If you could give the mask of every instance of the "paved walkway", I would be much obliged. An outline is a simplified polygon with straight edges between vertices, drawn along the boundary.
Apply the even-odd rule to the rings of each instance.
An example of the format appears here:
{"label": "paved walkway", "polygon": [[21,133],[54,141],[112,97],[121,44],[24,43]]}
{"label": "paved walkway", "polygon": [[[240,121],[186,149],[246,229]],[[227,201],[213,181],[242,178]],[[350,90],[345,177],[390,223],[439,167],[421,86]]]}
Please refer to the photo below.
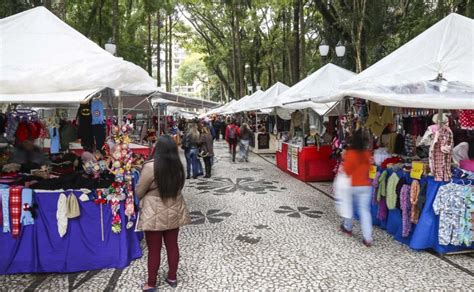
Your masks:
{"label": "paved walkway", "polygon": [[[181,259],[178,275],[180,283],[178,287],[185,290],[198,289],[229,290],[246,289],[250,290],[261,289],[413,289],[420,290],[433,289],[474,289],[474,261],[472,255],[461,255],[444,257],[424,252],[416,252],[395,241],[381,229],[375,229],[375,245],[369,249],[361,244],[360,230],[356,224],[354,238],[349,238],[338,232],[339,220],[334,210],[332,199],[324,193],[330,188],[329,184],[305,184],[281,172],[275,167],[271,156],[251,156],[249,163],[232,163],[224,143],[217,143],[216,148],[216,161],[212,179],[189,180],[186,185],[185,197],[193,219],[193,224],[182,228],[180,236]],[[146,278],[146,255],[123,270],[104,270],[70,274],[16,275],[0,277],[0,289],[75,290],[99,291],[116,289],[127,291],[140,289]],[[160,274],[162,287],[168,289],[162,280],[166,273],[166,257],[163,257]]]}

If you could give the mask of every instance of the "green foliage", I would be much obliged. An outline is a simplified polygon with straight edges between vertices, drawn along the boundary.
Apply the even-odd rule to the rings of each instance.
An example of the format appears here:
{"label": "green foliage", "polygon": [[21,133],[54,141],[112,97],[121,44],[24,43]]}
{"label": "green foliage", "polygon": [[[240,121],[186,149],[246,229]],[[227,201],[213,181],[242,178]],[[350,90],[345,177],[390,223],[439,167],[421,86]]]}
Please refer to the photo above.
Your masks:
{"label": "green foliage", "polygon": [[177,76],[176,85],[192,85],[195,81],[199,81],[204,82],[207,74],[206,71],[206,67],[204,63],[201,59],[201,54],[193,53],[188,56],[181,64],[178,71]]}

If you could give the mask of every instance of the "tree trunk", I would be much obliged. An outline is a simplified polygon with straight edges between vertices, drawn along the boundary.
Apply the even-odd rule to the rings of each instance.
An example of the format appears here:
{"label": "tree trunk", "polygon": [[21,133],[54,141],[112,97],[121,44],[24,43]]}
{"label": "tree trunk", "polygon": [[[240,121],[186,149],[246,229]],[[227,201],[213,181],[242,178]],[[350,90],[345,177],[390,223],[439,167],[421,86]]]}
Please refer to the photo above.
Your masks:
{"label": "tree trunk", "polygon": [[306,30],[305,31],[304,11],[304,3],[300,3],[300,11],[299,15],[300,19],[299,18],[300,26],[300,57],[299,55],[300,60],[300,64],[299,68],[300,72],[300,80],[302,76],[304,77],[306,76],[305,59],[305,53],[306,55],[305,46],[305,36]]}
{"label": "tree trunk", "polygon": [[151,33],[151,15],[150,12],[147,16],[147,59],[147,71],[150,76],[152,75],[152,58]]}
{"label": "tree trunk", "polygon": [[169,58],[168,56],[169,62],[168,64],[169,68],[169,80],[168,91],[171,92],[172,88],[172,80],[173,64],[172,45],[172,15],[169,15],[169,35],[168,33],[169,41],[168,43],[169,47],[169,51],[168,49]]}
{"label": "tree trunk", "polygon": [[240,10],[239,6],[234,4],[235,10],[235,21],[236,31],[235,29],[236,35],[236,45],[237,53],[236,51],[237,61],[237,67],[238,71],[237,72],[238,74],[239,90],[237,94],[239,95],[239,99],[245,95],[245,83],[244,78],[245,70],[244,65],[242,62],[241,46],[240,35]]}
{"label": "tree trunk", "polygon": [[356,73],[360,73],[364,68],[362,52],[363,48],[362,47],[362,37],[364,29],[365,19],[366,4],[366,0],[354,0],[354,7],[358,16],[357,24],[355,30],[355,40],[356,62]]}
{"label": "tree trunk", "polygon": [[294,84],[298,82],[300,73],[299,71],[300,61],[300,31],[299,27],[300,19],[300,12],[301,0],[294,0],[293,3],[293,43],[293,49],[290,55],[292,60],[291,62],[292,76],[290,84]]}
{"label": "tree trunk", "polygon": [[119,5],[118,1],[120,0],[112,0],[112,8],[113,12],[112,25],[113,33],[112,35],[114,43],[115,41],[116,47],[116,55],[119,55],[119,48],[118,44],[119,42]]}
{"label": "tree trunk", "polygon": [[167,19],[165,17],[165,27],[164,46],[165,58],[164,62],[165,70],[165,90],[168,91],[169,78],[168,69],[169,58],[168,49],[169,51],[168,42],[169,41],[168,34],[168,26],[169,24]]}
{"label": "tree trunk", "polygon": [[157,87],[160,87],[161,85],[161,69],[160,71],[161,65],[161,55],[160,57],[161,49],[161,14],[159,10],[158,9],[157,16],[157,44],[156,53],[157,59],[156,63],[157,69]]}
{"label": "tree trunk", "polygon": [[[232,53],[233,60],[232,61],[234,85],[234,93],[237,95],[239,94],[240,90],[238,66],[237,57],[237,50],[235,21],[235,5],[234,1],[232,1],[231,14],[231,18],[232,40],[232,48],[233,46]],[[237,96],[234,96],[234,98],[237,98]]]}

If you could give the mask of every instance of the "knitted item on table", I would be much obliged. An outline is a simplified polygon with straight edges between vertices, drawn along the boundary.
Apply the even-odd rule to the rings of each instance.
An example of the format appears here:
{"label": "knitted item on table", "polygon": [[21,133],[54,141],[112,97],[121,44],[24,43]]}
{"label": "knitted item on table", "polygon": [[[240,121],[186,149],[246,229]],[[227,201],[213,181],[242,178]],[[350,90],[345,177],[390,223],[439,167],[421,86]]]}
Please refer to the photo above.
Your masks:
{"label": "knitted item on table", "polygon": [[413,180],[410,190],[410,200],[412,208],[411,209],[411,222],[417,224],[418,222],[419,217],[420,213],[420,209],[418,207],[418,201],[420,190],[420,184],[418,180]]}
{"label": "knitted item on table", "polygon": [[396,173],[393,173],[388,180],[387,185],[387,194],[386,198],[387,208],[391,210],[395,209],[396,208],[397,196],[396,187],[400,179]]}
{"label": "knitted item on table", "polygon": [[407,238],[410,233],[411,229],[411,213],[410,192],[410,185],[405,184],[402,188],[400,195],[400,207],[402,211],[402,236]]}
{"label": "knitted item on table", "polygon": [[379,202],[379,205],[377,213],[377,219],[382,220],[380,221],[384,221],[386,220],[388,215],[388,211],[386,203],[386,198],[384,197],[383,196]]}
{"label": "knitted item on table", "polygon": [[386,185],[387,171],[383,171],[380,176],[379,179],[379,187],[377,191],[377,201],[380,202],[381,198],[386,196]]}
{"label": "knitted item on table", "polygon": [[66,234],[68,225],[67,210],[67,198],[65,194],[61,193],[58,199],[57,206],[57,211],[56,216],[58,224],[58,232],[60,236],[61,237],[62,237]]}
{"label": "knitted item on table", "polygon": [[377,204],[377,193],[379,184],[379,180],[381,173],[382,172],[377,172],[373,180],[372,181],[372,203],[373,205]]}
{"label": "knitted item on table", "polygon": [[0,185],[0,192],[2,204],[2,213],[3,225],[2,223],[3,228],[3,232],[6,233],[10,232],[10,227],[9,206],[9,190],[8,185]]}
{"label": "knitted item on table", "polygon": [[10,210],[11,226],[11,232],[13,237],[17,237],[20,233],[21,224],[20,221],[22,209],[22,191],[23,187],[19,186],[14,186],[10,188],[9,206]]}

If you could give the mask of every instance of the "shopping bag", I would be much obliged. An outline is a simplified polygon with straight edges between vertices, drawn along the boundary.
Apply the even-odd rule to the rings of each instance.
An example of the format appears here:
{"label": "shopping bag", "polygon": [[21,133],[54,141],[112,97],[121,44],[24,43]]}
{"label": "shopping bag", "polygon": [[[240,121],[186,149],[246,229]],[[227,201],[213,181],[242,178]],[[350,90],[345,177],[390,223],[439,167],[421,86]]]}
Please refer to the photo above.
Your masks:
{"label": "shopping bag", "polygon": [[336,211],[338,215],[344,218],[352,218],[353,214],[352,205],[351,182],[351,178],[342,171],[340,171],[337,175],[334,181],[333,186],[333,190],[335,198],[335,205]]}

